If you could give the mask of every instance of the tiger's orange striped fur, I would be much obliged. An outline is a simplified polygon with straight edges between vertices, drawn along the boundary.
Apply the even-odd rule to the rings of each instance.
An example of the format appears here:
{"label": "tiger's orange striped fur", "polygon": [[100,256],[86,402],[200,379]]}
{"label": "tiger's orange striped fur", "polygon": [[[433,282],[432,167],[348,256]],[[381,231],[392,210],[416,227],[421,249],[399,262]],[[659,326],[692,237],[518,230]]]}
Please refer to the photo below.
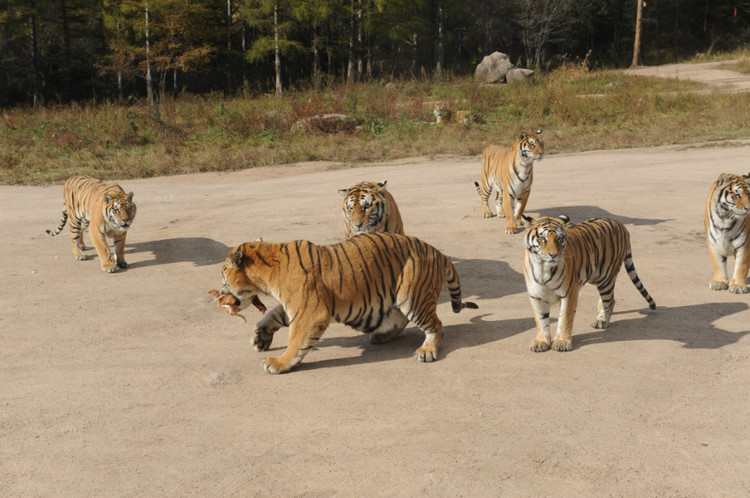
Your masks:
{"label": "tiger's orange striped fur", "polygon": [[418,361],[429,362],[437,360],[442,336],[442,324],[436,313],[437,302],[443,286],[447,283],[453,311],[457,313],[464,308],[477,308],[476,304],[462,301],[459,277],[450,259],[428,244],[414,237],[390,233],[365,233],[333,245],[321,246],[305,241],[279,243],[247,242],[231,250],[222,269],[224,284],[221,293],[235,295],[238,311],[252,304],[263,310],[258,295],[269,295],[281,302],[256,325],[252,338],[255,351],[268,351],[275,332],[282,326],[290,326],[287,348],[281,356],[267,359],[261,364],[267,373],[283,373],[296,366],[317,343],[332,320],[369,334],[371,343],[386,342],[401,332],[410,321],[425,332],[425,342],[414,352]]}
{"label": "tiger's orange striped fur", "polygon": [[481,197],[484,218],[493,217],[489,207],[489,199],[494,186],[496,188],[495,205],[496,214],[500,217],[504,216],[506,220],[506,233],[512,234],[518,231],[518,227],[523,225],[522,216],[529,198],[533,177],[533,167],[534,161],[541,160],[544,152],[544,145],[540,136],[542,129],[531,133],[523,132],[511,147],[491,145],[486,148],[483,153],[481,168],[481,185],[475,181],[477,191]]}
{"label": "tiger's orange striped fur", "polygon": [[[712,183],[706,203],[704,215],[704,224],[709,252],[714,272],[714,277],[708,287],[715,290],[729,289],[730,292],[743,294],[749,291],[746,283],[750,266],[750,193],[747,176],[728,174],[722,174]],[[733,276],[728,283],[727,260],[731,255],[735,257]]]}
{"label": "tiger's orange striped fur", "polygon": [[[114,272],[119,268],[127,268],[124,253],[126,234],[133,221],[136,211],[132,192],[126,194],[117,183],[106,183],[100,180],[85,176],[75,176],[68,179],[63,186],[64,205],[60,225],[54,230],[46,230],[50,237],[59,234],[69,219],[73,254],[76,260],[88,259],[83,252],[86,248],[83,239],[83,233],[88,227],[91,239],[100,260],[102,270],[109,273]],[[114,239],[115,255],[111,254],[106,237]]]}
{"label": "tiger's orange striped fur", "polygon": [[[597,328],[608,328],[615,303],[614,294],[615,282],[623,262],[631,280],[652,309],[655,309],[655,303],[643,285],[633,265],[629,232],[621,222],[610,219],[593,219],[570,227],[568,217],[555,218],[545,217],[534,219],[526,217],[530,224],[525,236],[525,250],[523,263],[524,275],[529,296],[538,330],[536,336],[529,346],[532,351],[541,352],[551,348],[558,351],[572,351],[572,329],[580,288],[587,283],[595,284],[600,294],[597,316],[591,326]],[[560,308],[556,336],[551,341],[549,320],[550,306],[560,301]]]}
{"label": "tiger's orange striped fur", "polygon": [[342,208],[345,220],[345,234],[346,240],[359,233],[380,232],[387,232],[404,234],[403,222],[396,201],[386,187],[387,181],[377,183],[364,181],[345,189],[340,189],[339,193],[344,197]]}

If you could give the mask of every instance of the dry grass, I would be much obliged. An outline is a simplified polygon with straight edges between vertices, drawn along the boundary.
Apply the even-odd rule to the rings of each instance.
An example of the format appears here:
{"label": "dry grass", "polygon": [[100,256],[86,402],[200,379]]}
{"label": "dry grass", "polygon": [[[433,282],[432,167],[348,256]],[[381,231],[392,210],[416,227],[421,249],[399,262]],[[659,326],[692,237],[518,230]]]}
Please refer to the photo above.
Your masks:
{"label": "dry grass", "polygon": [[[147,106],[121,107],[108,104],[78,105],[32,110],[19,108],[0,111],[0,184],[40,184],[60,182],[72,174],[87,174],[109,180],[210,171],[222,171],[310,160],[338,161],[350,165],[412,156],[477,155],[490,143],[510,143],[520,130],[543,128],[549,153],[710,141],[750,137],[750,96],[742,94],[690,93],[697,85],[684,81],[626,76],[620,71],[588,71],[580,66],[568,65],[522,85],[478,85],[468,78],[441,84],[410,81],[331,88],[323,92],[290,91],[282,98],[265,97],[228,99],[218,96],[189,96],[151,108]],[[292,130],[296,121],[326,112],[349,115],[359,126],[332,130]],[[445,101],[451,110],[467,109],[476,120],[467,125],[452,123],[433,125],[432,102]]]}

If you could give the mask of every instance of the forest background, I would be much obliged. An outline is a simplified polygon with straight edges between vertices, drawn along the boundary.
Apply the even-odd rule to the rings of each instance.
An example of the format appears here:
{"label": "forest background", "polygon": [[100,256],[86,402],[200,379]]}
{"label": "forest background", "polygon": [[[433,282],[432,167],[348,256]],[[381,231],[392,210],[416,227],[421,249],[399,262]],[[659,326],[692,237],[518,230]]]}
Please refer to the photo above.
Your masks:
{"label": "forest background", "polygon": [[[86,174],[107,180],[227,170],[306,161],[335,161],[344,165],[417,156],[478,155],[490,143],[509,143],[523,129],[545,129],[546,152],[552,153],[750,138],[750,93],[719,92],[685,80],[633,76],[619,68],[629,67],[634,59],[637,4],[634,0],[468,0],[461,2],[429,0],[0,0],[0,184],[44,184],[64,181],[69,175]],[[750,33],[750,0],[651,0],[641,3],[640,63],[649,65],[680,60],[740,60],[726,63],[729,69],[750,72],[745,45]],[[534,68],[535,77],[524,84],[480,84],[472,77],[477,64],[492,51],[506,52],[516,66]],[[466,112],[467,122],[435,127],[434,104]],[[323,114],[344,115],[330,127],[298,125]]]}
{"label": "forest background", "polygon": [[[146,98],[152,103],[161,97],[220,92],[224,95],[280,93],[289,88],[325,88],[335,84],[408,78],[438,80],[472,73],[479,60],[496,50],[508,54],[517,67],[551,69],[566,61],[587,59],[592,66],[616,68],[629,65],[633,58],[637,1],[629,0],[407,0],[1,0],[0,5],[0,108],[20,104],[55,104],[83,101],[134,103]],[[750,21],[750,0],[651,0],[643,2],[641,62],[655,64],[705,52],[736,49],[746,40]]]}

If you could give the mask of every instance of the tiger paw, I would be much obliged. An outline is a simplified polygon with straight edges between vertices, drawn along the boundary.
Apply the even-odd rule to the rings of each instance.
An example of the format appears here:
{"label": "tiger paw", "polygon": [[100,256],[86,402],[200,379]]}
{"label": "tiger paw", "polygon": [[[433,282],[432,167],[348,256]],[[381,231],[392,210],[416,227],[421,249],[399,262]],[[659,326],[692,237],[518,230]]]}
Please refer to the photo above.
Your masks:
{"label": "tiger paw", "polygon": [[563,340],[561,339],[555,339],[552,344],[552,350],[563,352],[567,351],[571,351],[573,348],[572,343],[572,339]]}
{"label": "tiger paw", "polygon": [[101,265],[102,271],[109,273],[113,273],[117,271],[117,266],[114,261],[111,261]]}
{"label": "tiger paw", "polygon": [[514,234],[518,232],[519,230],[519,228],[517,226],[513,225],[506,227],[506,234]]}
{"label": "tiger paw", "polygon": [[290,370],[291,366],[286,365],[281,362],[278,358],[268,358],[261,363],[262,368],[266,373],[275,374],[283,373]]}
{"label": "tiger paw", "polygon": [[713,290],[724,290],[728,288],[726,281],[712,280],[709,284],[709,288]]}
{"label": "tiger paw", "polygon": [[484,218],[491,218],[495,216],[491,213],[488,212],[483,214]]}
{"label": "tiger paw", "polygon": [[609,324],[609,321],[608,321],[598,318],[593,321],[591,325],[593,328],[600,329],[604,329],[608,328]]}
{"label": "tiger paw", "polygon": [[529,349],[534,352],[542,352],[547,351],[550,347],[550,345],[547,341],[535,339],[529,343]]}
{"label": "tiger paw", "polygon": [[273,334],[268,332],[266,329],[261,327],[255,329],[251,338],[251,342],[255,351],[258,352],[265,351],[269,350],[273,338]]}
{"label": "tiger paw", "polygon": [[415,351],[414,356],[418,361],[423,362],[432,362],[438,360],[438,353],[437,349],[432,344],[427,346],[423,346],[419,348]]}
{"label": "tiger paw", "polygon": [[84,261],[88,259],[88,257],[84,254],[79,254],[74,256],[77,261]]}
{"label": "tiger paw", "polygon": [[740,294],[745,294],[749,292],[750,290],[747,286],[741,285],[731,284],[728,289],[731,293]]}
{"label": "tiger paw", "polygon": [[128,264],[124,261],[118,261],[117,263],[117,267],[123,269],[124,269],[128,268]]}

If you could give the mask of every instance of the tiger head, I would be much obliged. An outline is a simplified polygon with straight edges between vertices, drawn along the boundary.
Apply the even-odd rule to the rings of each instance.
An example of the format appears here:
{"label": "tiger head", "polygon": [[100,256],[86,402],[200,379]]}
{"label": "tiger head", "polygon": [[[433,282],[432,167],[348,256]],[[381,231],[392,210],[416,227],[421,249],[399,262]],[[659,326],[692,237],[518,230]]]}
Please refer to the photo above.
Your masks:
{"label": "tiger head", "polygon": [[344,198],[342,209],[347,224],[353,235],[378,231],[384,231],[382,226],[385,222],[386,208],[385,188],[387,181],[377,183],[373,182],[362,182],[346,189],[340,189],[339,192]]}
{"label": "tiger head", "polygon": [[527,251],[543,262],[552,263],[559,261],[565,250],[567,243],[567,236],[566,227],[571,220],[566,216],[562,215],[558,218],[547,217],[533,218],[523,215],[523,218],[529,223],[529,227],[526,233],[525,242]]}
{"label": "tiger head", "polygon": [[749,177],[723,173],[719,177],[716,182],[717,194],[716,201],[721,207],[737,216],[747,215],[750,211],[750,183],[747,178]]}
{"label": "tiger head", "polygon": [[522,158],[526,160],[541,160],[544,152],[544,146],[543,141],[540,136],[543,131],[540,129],[535,132],[523,132],[517,141],[517,147]]}
{"label": "tiger head", "polygon": [[266,294],[254,281],[253,275],[256,265],[268,267],[267,262],[257,254],[258,244],[249,242],[233,248],[228,255],[222,268],[223,286],[219,292],[218,299],[222,296],[230,294],[237,298],[233,304],[237,311],[245,309],[252,303],[262,313],[266,313],[266,308],[259,298],[259,294]]}
{"label": "tiger head", "polygon": [[104,210],[106,219],[111,228],[119,232],[125,232],[131,225],[134,219],[136,212],[136,206],[133,202],[133,191],[125,195],[124,193],[120,194],[107,194],[104,198],[105,206]]}

